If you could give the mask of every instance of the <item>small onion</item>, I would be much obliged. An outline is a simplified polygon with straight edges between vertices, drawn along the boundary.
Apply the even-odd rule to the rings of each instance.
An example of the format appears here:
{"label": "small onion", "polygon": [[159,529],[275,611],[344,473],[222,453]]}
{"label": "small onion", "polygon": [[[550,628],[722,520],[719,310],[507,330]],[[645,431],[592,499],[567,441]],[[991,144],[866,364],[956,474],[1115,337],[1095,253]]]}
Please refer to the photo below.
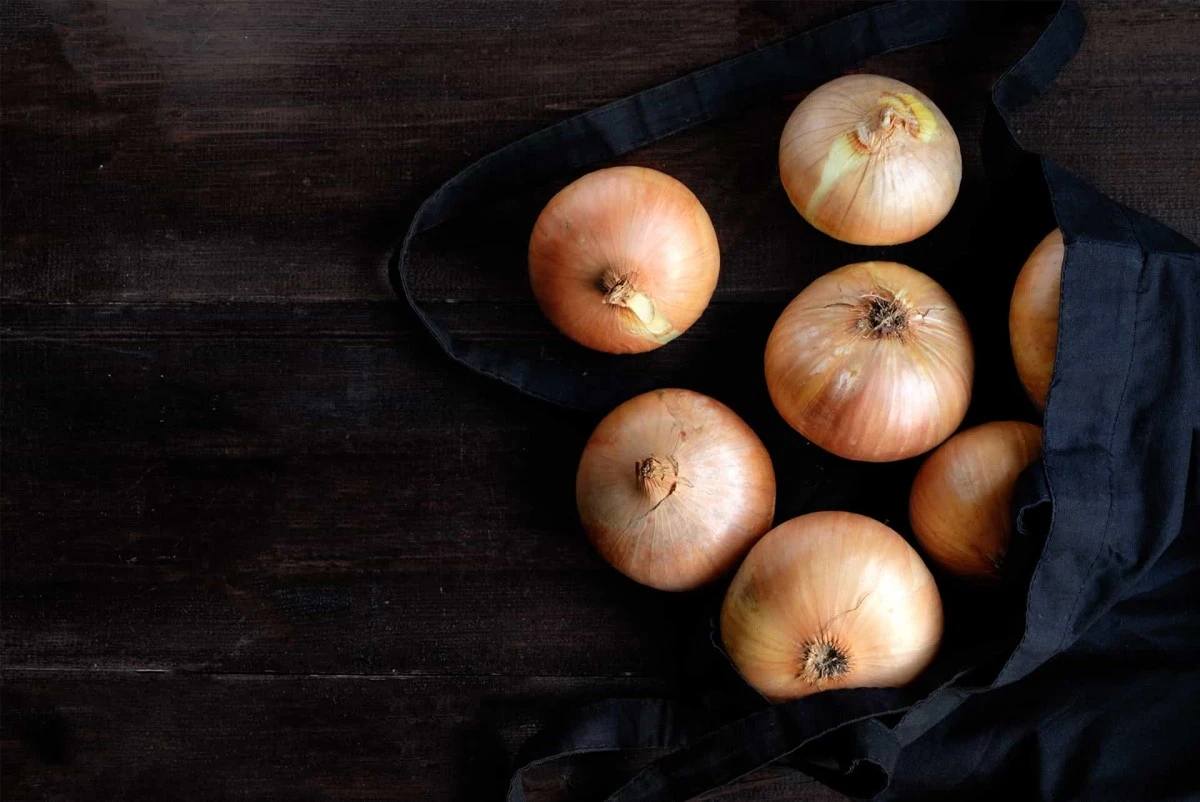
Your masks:
{"label": "small onion", "polygon": [[906,458],[925,452],[948,437],[963,419],[970,399],[974,359],[967,323],[947,292],[929,277],[900,263],[868,262],[845,266],[820,277],[799,294],[783,312],[768,339],[765,357],[766,381],[775,407],[791,426],[816,445],[844,458],[879,462]]}
{"label": "small onion", "polygon": [[845,512],[818,512],[791,519],[772,530],[751,550],[727,592],[721,612],[721,633],[725,649],[745,680],[772,701],[781,702],[825,690],[840,688],[904,686],[929,665],[939,646],[943,628],[942,604],[934,578],[913,548],[888,526],[863,516]]}
{"label": "small onion", "polygon": [[592,543],[609,563],[635,581],[662,590],[685,590],[698,587],[728,572],[772,523],[775,499],[775,478],[769,454],[757,436],[730,408],[711,398],[685,389],[664,389],[640,395],[620,405],[600,422],[584,449],[577,473],[576,496],[581,522]]}
{"label": "small onion", "polygon": [[819,230],[839,240],[861,245],[889,245],[910,241],[928,232],[947,215],[956,198],[963,173],[959,145],[950,123],[928,97],[906,84],[883,76],[859,74],[834,79],[813,91],[798,105],[787,122],[781,138],[779,165],[782,182],[791,202],[806,220]]}
{"label": "small onion", "polygon": [[1013,526],[1012,503],[1014,486],[1018,477],[1027,466],[1040,457],[1042,429],[1029,423],[1007,421],[983,424],[955,435],[930,455],[920,469],[914,481],[910,497],[910,520],[914,533],[930,558],[953,574],[976,578],[998,577]]}
{"label": "small onion", "polygon": [[622,165],[589,173],[564,188],[545,206],[534,227],[529,246],[529,269],[533,292],[542,311],[558,330],[584,346],[612,353],[637,353],[652,350],[676,338],[698,319],[710,301],[719,273],[719,244],[708,214],[693,193],[679,181],[656,170]]}
{"label": "small onion", "polygon": [[1057,344],[1059,303],[1062,267],[1065,249],[1061,230],[1055,229],[1043,239],[1030,255],[1018,276],[1011,300],[1009,319],[1010,340],[1018,375],[1029,397],[1040,408],[1044,407],[1053,371]]}

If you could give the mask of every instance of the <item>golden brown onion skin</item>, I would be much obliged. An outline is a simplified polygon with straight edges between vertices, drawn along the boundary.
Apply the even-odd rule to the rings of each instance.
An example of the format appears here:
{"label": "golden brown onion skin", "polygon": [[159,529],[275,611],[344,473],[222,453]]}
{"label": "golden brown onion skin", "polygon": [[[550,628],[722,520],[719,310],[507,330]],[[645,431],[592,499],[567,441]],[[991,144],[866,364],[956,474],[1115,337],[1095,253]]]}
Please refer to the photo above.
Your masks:
{"label": "golden brown onion skin", "polygon": [[911,489],[909,515],[914,533],[931,560],[956,575],[978,579],[998,577],[1013,529],[1012,501],[1014,486],[1021,472],[1041,456],[1042,432],[1039,426],[1023,422],[1005,421],[987,423],[964,431],[951,438],[928,457],[918,472]]}
{"label": "golden brown onion skin", "polygon": [[640,395],[619,406],[600,422],[584,449],[577,473],[576,498],[582,525],[597,550],[610,564],[635,581],[661,590],[678,591],[695,588],[726,574],[773,522],[776,482],[769,454],[755,433],[731,409],[710,397],[684,389],[664,389]]}
{"label": "golden brown onion skin", "polygon": [[819,447],[848,459],[877,462],[897,460],[922,454],[947,438],[960,425],[970,401],[974,359],[967,323],[947,292],[927,275],[892,261],[850,264],[820,277],[799,294],[782,313],[768,339],[764,370],[774,406],[793,428]]}
{"label": "golden brown onion skin", "polygon": [[700,317],[710,301],[719,273],[719,246],[711,220],[696,196],[683,183],[658,171],[640,167],[624,166],[599,170],[581,177],[554,196],[536,221],[529,245],[529,273],[534,294],[542,311],[560,332],[587,347],[611,353],[637,353],[653,350],[683,333]]}
{"label": "golden brown onion skin", "polygon": [[1018,374],[1027,394],[1039,409],[1044,408],[1052,376],[1057,346],[1058,322],[1062,267],[1065,252],[1062,231],[1056,228],[1042,240],[1028,258],[1017,278],[1011,300],[1009,320],[1010,341]]}
{"label": "golden brown onion skin", "polygon": [[916,551],[897,533],[875,520],[847,512],[817,512],[789,520],[772,530],[755,545],[734,577],[721,611],[721,635],[726,651],[746,681],[775,703],[837,688],[896,687],[909,683],[933,660],[944,629],[942,606],[936,583]]}
{"label": "golden brown onion skin", "polygon": [[961,156],[957,138],[947,119],[931,100],[911,86],[883,76],[860,74],[836,78],[813,91],[799,104],[787,122],[780,141],[779,166],[782,182],[792,204],[815,228],[841,241],[865,245],[889,245],[910,241],[928,232],[947,215],[956,198],[961,181]]}

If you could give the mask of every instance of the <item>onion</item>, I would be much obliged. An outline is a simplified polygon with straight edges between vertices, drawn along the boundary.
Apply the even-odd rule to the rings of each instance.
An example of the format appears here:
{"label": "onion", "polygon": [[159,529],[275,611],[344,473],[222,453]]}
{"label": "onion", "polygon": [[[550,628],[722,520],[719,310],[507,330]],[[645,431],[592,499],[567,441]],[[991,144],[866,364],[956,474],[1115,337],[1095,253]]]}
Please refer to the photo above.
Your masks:
{"label": "onion", "polygon": [[1044,407],[1052,375],[1057,345],[1059,303],[1062,265],[1065,249],[1061,230],[1055,229],[1042,240],[1030,255],[1018,276],[1011,300],[1009,320],[1010,340],[1019,377],[1028,395],[1039,408]]}
{"label": "onion", "polygon": [[701,203],[685,185],[661,172],[639,167],[624,166],[595,171],[571,183],[551,199],[535,223],[529,246],[529,271],[534,294],[544,314],[559,331],[584,346],[612,353],[636,353],[652,350],[678,337],[698,319],[709,303],[719,272],[719,247],[713,226]]}
{"label": "onion", "polygon": [[927,97],[909,85],[881,76],[860,74],[840,77],[814,90],[797,106],[786,124],[781,138],[779,165],[782,182],[793,205],[815,228],[839,240],[862,245],[888,245],[910,241],[928,232],[947,215],[955,200],[961,180],[962,169],[959,143],[947,119]]}
{"label": "onion", "polygon": [[907,684],[929,664],[937,650],[943,630],[942,604],[934,579],[914,549],[902,537],[880,522],[848,512],[818,512],[791,519],[772,530],[751,550],[727,592],[721,612],[721,635],[727,652],[745,680],[774,702],[781,702],[829,689],[865,687],[893,687]]}
{"label": "onion", "polygon": [[577,473],[576,499],[583,528],[601,555],[614,567],[637,582],[663,590],[690,590],[727,573],[772,523],[775,499],[775,478],[769,454],[754,432],[730,408],[702,394],[682,389],[664,389],[640,395],[620,405],[599,423],[584,450]]}
{"label": "onion", "polygon": [[1008,421],[987,423],[957,434],[930,455],[920,469],[914,481],[910,497],[910,520],[914,533],[930,558],[953,574],[978,578],[995,577],[999,573],[1013,527],[1012,500],[1015,482],[1025,468],[1040,457],[1042,429],[1032,424]]}
{"label": "onion", "polygon": [[765,358],[766,381],[775,407],[790,425],[815,444],[841,457],[866,461],[892,461],[923,453],[951,435],[964,417],[970,398],[973,369],[973,351],[966,322],[948,293],[928,276],[892,261],[851,264],[820,277],[800,293],[783,312],[768,339]]}

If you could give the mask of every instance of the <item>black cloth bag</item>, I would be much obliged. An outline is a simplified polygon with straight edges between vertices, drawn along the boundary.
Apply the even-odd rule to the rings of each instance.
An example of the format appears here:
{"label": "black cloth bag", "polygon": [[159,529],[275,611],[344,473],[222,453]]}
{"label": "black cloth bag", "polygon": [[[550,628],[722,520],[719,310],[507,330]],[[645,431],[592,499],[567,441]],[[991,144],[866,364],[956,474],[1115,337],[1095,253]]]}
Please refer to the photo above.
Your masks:
{"label": "black cloth bag", "polygon": [[[1040,40],[994,86],[982,148],[995,193],[1011,198],[1012,225],[1030,244],[1057,224],[1066,240],[1056,364],[1044,417],[1044,459],[1027,470],[1017,487],[1017,532],[1010,548],[1008,585],[993,601],[1002,613],[973,634],[949,632],[941,656],[923,677],[907,688],[833,691],[781,705],[713,703],[708,711],[662,699],[615,699],[587,706],[529,740],[519,756],[508,802],[524,801],[523,774],[531,767],[565,755],[637,749],[673,749],[612,794],[611,800],[682,800],[722,785],[769,763],[793,766],[847,794],[902,799],[981,798],[1138,800],[1200,798],[1200,587],[1200,253],[1194,244],[1158,223],[1103,197],[1079,178],[1018,145],[1010,123],[1015,110],[1044,90],[1083,40],[1083,15],[1075,3],[1055,4]],[[866,57],[956,36],[970,27],[980,8],[957,2],[899,2],[873,8],[561,122],[483,158],[447,182],[422,204],[389,266],[393,284],[452,360],[543,400],[596,413],[652,387],[688,384],[687,376],[650,361],[573,352],[565,359],[547,359],[540,350],[501,349],[455,338],[424,309],[412,289],[406,259],[414,237],[462,214],[482,200],[563,177],[693,126],[835,77]],[[712,698],[747,692],[714,673]]]}

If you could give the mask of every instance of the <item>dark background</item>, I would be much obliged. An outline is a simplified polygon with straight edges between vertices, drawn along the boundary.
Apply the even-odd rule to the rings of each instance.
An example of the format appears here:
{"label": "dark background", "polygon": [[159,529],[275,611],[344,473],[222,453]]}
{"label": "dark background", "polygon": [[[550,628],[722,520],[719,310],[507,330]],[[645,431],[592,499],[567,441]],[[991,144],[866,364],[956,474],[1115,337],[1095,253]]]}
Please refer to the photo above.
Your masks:
{"label": "dark background", "polygon": [[[475,157],[546,124],[835,17],[862,4],[575,2],[50,2],[7,0],[2,4],[2,511],[3,791],[4,799],[499,799],[513,750],[555,712],[591,698],[686,693],[692,666],[682,640],[720,592],[672,598],[633,586],[594,556],[574,520],[571,477],[593,418],[532,402],[449,363],[390,292],[385,267],[391,243],[423,196]],[[1196,121],[1200,108],[1200,12],[1193,3],[1089,3],[1086,45],[1050,92],[1020,116],[1021,137],[1128,205],[1200,239]],[[722,238],[723,274],[710,314],[656,358],[683,365],[733,335],[759,344],[779,308],[812,276],[863,254],[814,233],[789,207],[774,170],[777,137],[795,96],[644,149],[626,160],[667,170],[697,191]],[[917,243],[875,253],[909,262],[957,288],[975,267],[966,256],[978,231],[1021,253],[1035,241],[1000,242],[1011,204],[990,206],[976,147],[987,88],[1037,31],[1017,12],[978,38],[885,57],[864,66],[914,83],[941,104],[963,142],[966,176],[958,206],[943,226]],[[421,296],[457,334],[482,341],[555,344],[524,286],[523,246],[546,187],[431,236],[415,264]],[[757,351],[720,380],[781,461],[808,460],[803,483],[781,478],[781,517],[851,496],[870,508],[872,476],[813,452],[765,412]],[[833,799],[837,796],[798,776],[766,769],[713,799]],[[613,763],[592,758],[539,772],[532,782],[547,800],[609,784]],[[1005,299],[963,297],[963,307],[1004,311]],[[1010,387],[1010,366],[979,361]]]}

